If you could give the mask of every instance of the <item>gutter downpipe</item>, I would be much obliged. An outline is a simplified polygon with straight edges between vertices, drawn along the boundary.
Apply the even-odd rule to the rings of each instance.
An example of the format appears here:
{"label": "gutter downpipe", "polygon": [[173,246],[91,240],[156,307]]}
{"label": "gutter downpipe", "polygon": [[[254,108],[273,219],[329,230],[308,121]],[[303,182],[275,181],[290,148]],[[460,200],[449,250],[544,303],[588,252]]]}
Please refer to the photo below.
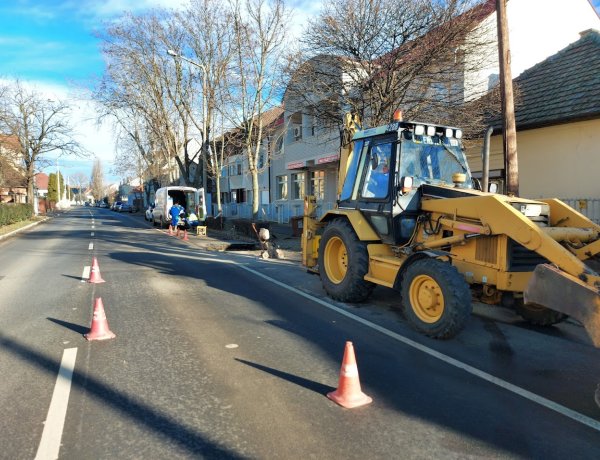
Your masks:
{"label": "gutter downpipe", "polygon": [[485,134],[482,152],[482,190],[485,192],[489,192],[489,152],[491,136],[494,130],[494,126],[489,126]]}

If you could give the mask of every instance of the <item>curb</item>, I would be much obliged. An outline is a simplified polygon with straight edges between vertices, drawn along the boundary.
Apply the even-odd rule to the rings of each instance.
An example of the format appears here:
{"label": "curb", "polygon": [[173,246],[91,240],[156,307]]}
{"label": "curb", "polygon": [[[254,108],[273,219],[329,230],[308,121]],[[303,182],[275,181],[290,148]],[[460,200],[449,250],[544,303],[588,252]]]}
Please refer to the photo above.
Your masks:
{"label": "curb", "polygon": [[33,222],[25,226],[15,230],[3,235],[0,235],[0,241],[4,239],[8,238],[16,234],[26,230],[42,223],[52,218],[50,217],[46,217],[42,220],[35,222]]}

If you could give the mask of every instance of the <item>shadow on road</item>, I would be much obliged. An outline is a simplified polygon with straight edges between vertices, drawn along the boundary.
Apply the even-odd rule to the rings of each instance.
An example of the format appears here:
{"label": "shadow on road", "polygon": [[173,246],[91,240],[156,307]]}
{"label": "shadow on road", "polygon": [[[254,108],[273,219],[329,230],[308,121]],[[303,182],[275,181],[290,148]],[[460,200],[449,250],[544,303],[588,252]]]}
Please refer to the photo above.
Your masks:
{"label": "shadow on road", "polygon": [[89,332],[90,328],[58,319],[54,318],[48,317],[48,320],[65,328],[73,331],[79,334],[85,334]]}
{"label": "shadow on road", "polygon": [[[202,434],[191,428],[180,423],[172,417],[162,414],[143,402],[115,390],[92,377],[76,371],[73,374],[72,384],[98,400],[153,431],[161,436],[166,437],[186,451],[196,456],[200,455],[209,458],[221,458],[234,459],[243,458],[235,452],[211,442]],[[0,344],[5,350],[53,375],[57,374],[60,367],[59,362],[22,344],[7,338],[0,338]],[[64,322],[47,318],[60,324]]]}
{"label": "shadow on road", "polygon": [[320,394],[325,394],[335,390],[335,388],[292,374],[285,372],[253,362],[237,358],[235,358],[236,361],[270,374],[274,376]]}

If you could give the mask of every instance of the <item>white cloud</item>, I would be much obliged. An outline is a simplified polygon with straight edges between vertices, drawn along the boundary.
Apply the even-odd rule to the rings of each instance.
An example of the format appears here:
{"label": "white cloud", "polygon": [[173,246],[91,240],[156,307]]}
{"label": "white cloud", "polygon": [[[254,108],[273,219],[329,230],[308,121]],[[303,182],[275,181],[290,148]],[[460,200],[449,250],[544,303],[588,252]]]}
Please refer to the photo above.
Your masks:
{"label": "white cloud", "polygon": [[177,9],[189,4],[189,0],[107,0],[103,1],[91,0],[83,2],[72,2],[72,5],[77,7],[84,15],[90,15],[101,18],[111,18],[126,11],[137,12],[159,7],[169,8],[173,8]]}

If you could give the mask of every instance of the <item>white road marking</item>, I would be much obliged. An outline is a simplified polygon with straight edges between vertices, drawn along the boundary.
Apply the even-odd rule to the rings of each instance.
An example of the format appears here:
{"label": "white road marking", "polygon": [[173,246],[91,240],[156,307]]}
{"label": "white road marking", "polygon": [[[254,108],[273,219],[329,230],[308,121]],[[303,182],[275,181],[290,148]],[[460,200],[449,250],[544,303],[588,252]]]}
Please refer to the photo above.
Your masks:
{"label": "white road marking", "polygon": [[93,242],[90,242],[88,248],[88,250],[93,250]]}
{"label": "white road marking", "polygon": [[84,266],[81,278],[81,282],[85,282],[89,279],[90,275],[90,266]]}
{"label": "white road marking", "polygon": [[95,233],[93,232],[91,232],[91,237],[94,237]]}
{"label": "white road marking", "polygon": [[54,459],[58,459],[62,435],[68,403],[76,357],[77,352],[77,348],[69,348],[64,350],[62,359],[55,386],[40,442],[35,459],[37,460]]}
{"label": "white road marking", "polygon": [[90,227],[93,229],[96,227],[93,225]]}
{"label": "white road marking", "polygon": [[353,314],[343,309],[272,278],[240,264],[235,264],[240,268],[297,294],[364,325],[420,351],[479,378],[502,388],[578,422],[600,432],[600,422],[536,394],[510,383],[437,351]]}

